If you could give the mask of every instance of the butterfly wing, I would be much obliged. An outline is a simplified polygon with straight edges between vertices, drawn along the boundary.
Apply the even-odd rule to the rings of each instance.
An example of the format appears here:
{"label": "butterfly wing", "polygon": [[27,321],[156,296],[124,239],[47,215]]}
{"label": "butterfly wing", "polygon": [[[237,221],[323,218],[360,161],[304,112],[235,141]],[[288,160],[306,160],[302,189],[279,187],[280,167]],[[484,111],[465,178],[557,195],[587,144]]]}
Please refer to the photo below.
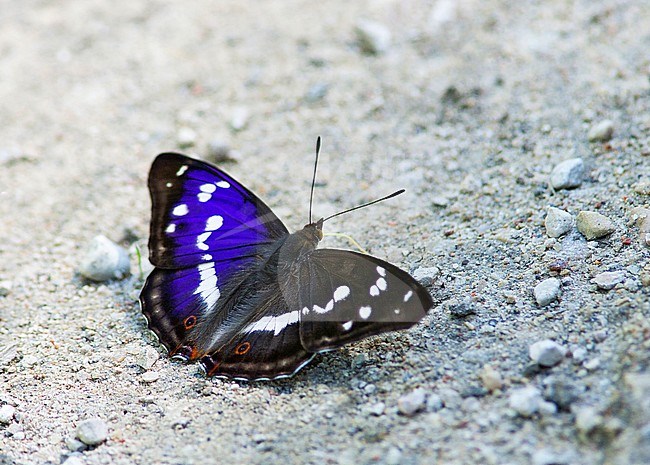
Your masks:
{"label": "butterfly wing", "polygon": [[268,286],[258,286],[243,293],[248,296],[244,301],[251,304],[252,309],[245,321],[226,343],[221,345],[213,352],[201,358],[200,363],[207,375],[246,380],[265,380],[289,377],[306,365],[316,355],[305,350],[300,341],[298,311],[289,309],[280,291],[275,276]]}
{"label": "butterfly wing", "polygon": [[[309,254],[309,259],[303,261],[298,272],[299,280],[287,281],[288,287],[284,292],[290,295],[295,293],[299,296],[300,336],[303,347],[310,352],[319,352],[336,348],[353,341],[384,332],[409,328],[422,319],[434,303],[428,291],[406,272],[389,263],[372,256],[349,251],[333,249],[318,249]],[[298,283],[294,289],[292,282]]]}
{"label": "butterfly wing", "polygon": [[152,215],[149,240],[150,260],[156,267],[147,280],[140,296],[141,306],[150,328],[170,353],[188,359],[195,358],[195,347],[187,338],[189,332],[200,323],[207,312],[218,315],[225,283],[230,285],[240,277],[241,271],[262,258],[277,240],[288,234],[286,227],[260,199],[226,173],[209,164],[176,153],[166,153],[158,156],[151,167],[148,184],[152,200]]}

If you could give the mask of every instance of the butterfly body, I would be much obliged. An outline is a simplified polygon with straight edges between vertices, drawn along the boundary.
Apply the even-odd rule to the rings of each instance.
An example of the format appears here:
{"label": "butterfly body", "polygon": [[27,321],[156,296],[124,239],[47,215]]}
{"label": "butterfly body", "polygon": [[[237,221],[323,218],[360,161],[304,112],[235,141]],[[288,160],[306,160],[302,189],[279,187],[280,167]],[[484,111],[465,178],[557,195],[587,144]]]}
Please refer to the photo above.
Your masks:
{"label": "butterfly body", "polygon": [[276,379],[293,375],[317,354],[375,334],[410,327],[422,318],[432,305],[431,295],[407,273],[375,257],[339,249],[317,249],[322,236],[323,220],[317,221],[292,234],[259,198],[224,172],[206,163],[178,154],[161,154],[153,163],[149,178],[152,206],[150,260],[156,267],[147,280],[141,294],[141,306],[150,328],[173,357],[185,360],[197,360],[208,375],[248,380]]}

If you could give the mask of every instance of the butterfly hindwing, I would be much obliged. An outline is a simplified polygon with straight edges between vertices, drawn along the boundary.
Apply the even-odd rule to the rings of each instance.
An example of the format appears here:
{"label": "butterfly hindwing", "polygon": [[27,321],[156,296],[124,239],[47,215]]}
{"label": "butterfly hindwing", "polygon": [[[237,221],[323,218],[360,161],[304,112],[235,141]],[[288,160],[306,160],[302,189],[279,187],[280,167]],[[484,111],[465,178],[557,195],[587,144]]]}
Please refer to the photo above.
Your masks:
{"label": "butterfly hindwing", "polygon": [[369,336],[389,331],[409,328],[419,321],[433,305],[432,298],[425,288],[407,273],[391,264],[372,256],[349,251],[333,249],[317,249],[309,254],[309,259],[305,260],[300,270],[296,291],[299,297],[300,319],[300,336],[302,344],[308,351],[317,352],[332,349]]}

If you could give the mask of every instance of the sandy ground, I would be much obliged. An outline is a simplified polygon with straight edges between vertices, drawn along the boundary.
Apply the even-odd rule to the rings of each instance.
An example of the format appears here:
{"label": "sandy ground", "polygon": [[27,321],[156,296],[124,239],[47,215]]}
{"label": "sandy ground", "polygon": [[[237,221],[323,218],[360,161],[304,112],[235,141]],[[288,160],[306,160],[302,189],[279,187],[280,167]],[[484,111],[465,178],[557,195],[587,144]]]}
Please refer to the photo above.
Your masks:
{"label": "sandy ground", "polygon": [[[638,464],[650,462],[650,355],[649,254],[629,213],[649,200],[642,187],[650,174],[650,4],[642,0],[516,2],[501,0],[276,1],[22,1],[1,0],[0,13],[0,288],[0,407],[12,412],[0,428],[0,464],[373,463],[402,464]],[[409,194],[332,222],[327,229],[351,234],[368,250],[409,270],[437,266],[441,272],[430,288],[438,304],[412,331],[373,338],[322,356],[291,380],[251,384],[205,379],[194,366],[171,363],[147,336],[136,299],[143,281],[139,275],[98,285],[83,281],[76,271],[86,243],[101,233],[126,247],[147,242],[150,206],[145,177],[156,153],[179,149],[185,128],[192,129],[190,154],[207,155],[210,141],[227,142],[240,159],[223,167],[260,194],[291,228],[305,224],[315,137],[325,138],[316,210],[321,216],[405,186]],[[582,210],[598,211],[613,220],[617,230],[605,238],[589,242],[575,230],[556,240],[548,239],[543,220],[550,205],[575,215]],[[361,53],[353,26],[365,17],[382,23],[393,34],[387,51],[375,57]],[[580,156],[586,165],[584,180],[578,189],[553,191],[548,176],[556,163]],[[82,419],[100,417],[109,427],[108,439],[98,446],[74,452],[75,429]],[[557,366],[541,370],[530,363],[529,345],[550,338],[571,352]],[[545,397],[544,407],[525,418],[509,405],[514,392],[530,385]],[[534,300],[532,287],[552,275],[561,278],[561,299],[541,308]],[[398,400],[419,388],[429,399],[413,417],[400,413]],[[626,279],[611,291],[599,290],[590,280],[603,271],[623,271]],[[605,119],[613,121],[614,137],[608,142],[588,142],[589,128]],[[501,389],[486,390],[486,365],[502,377]],[[475,314],[458,319],[452,315],[465,298]],[[158,380],[146,384],[143,372],[158,372]],[[328,238],[326,245],[348,246]]]}

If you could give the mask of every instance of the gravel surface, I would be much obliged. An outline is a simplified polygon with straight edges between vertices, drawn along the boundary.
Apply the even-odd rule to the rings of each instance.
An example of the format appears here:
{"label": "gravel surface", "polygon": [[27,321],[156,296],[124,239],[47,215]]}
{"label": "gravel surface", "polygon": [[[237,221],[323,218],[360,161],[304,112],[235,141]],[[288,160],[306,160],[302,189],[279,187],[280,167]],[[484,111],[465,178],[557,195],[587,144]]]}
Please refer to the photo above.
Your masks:
{"label": "gravel surface", "polygon": [[[492,0],[274,2],[206,1],[0,1],[0,453],[0,464],[202,464],[206,463],[289,464],[650,464],[650,197],[650,4],[643,0],[512,2]],[[321,356],[291,380],[251,384],[205,379],[194,366],[170,362],[148,336],[136,300],[143,281],[135,249],[146,253],[150,204],[145,179],[156,154],[173,149],[220,160],[224,168],[258,193],[293,230],[305,225],[315,139],[324,136],[315,211],[322,216],[405,187],[408,194],[332,221],[326,229],[351,235],[369,252],[426,277],[437,306],[410,331],[376,337]],[[102,235],[130,252],[130,275],[97,284],[78,274],[93,238]],[[547,339],[567,350],[554,366],[541,366],[529,357],[530,345]],[[577,218],[590,240],[573,225],[550,238],[544,222],[551,206]],[[545,306],[537,305],[533,288],[550,277],[559,280],[561,292]],[[551,171],[563,162],[580,159],[582,168],[565,171],[558,190],[551,185]],[[87,419],[94,425],[91,446],[76,437]],[[324,245],[350,248],[347,240],[329,237]]]}

